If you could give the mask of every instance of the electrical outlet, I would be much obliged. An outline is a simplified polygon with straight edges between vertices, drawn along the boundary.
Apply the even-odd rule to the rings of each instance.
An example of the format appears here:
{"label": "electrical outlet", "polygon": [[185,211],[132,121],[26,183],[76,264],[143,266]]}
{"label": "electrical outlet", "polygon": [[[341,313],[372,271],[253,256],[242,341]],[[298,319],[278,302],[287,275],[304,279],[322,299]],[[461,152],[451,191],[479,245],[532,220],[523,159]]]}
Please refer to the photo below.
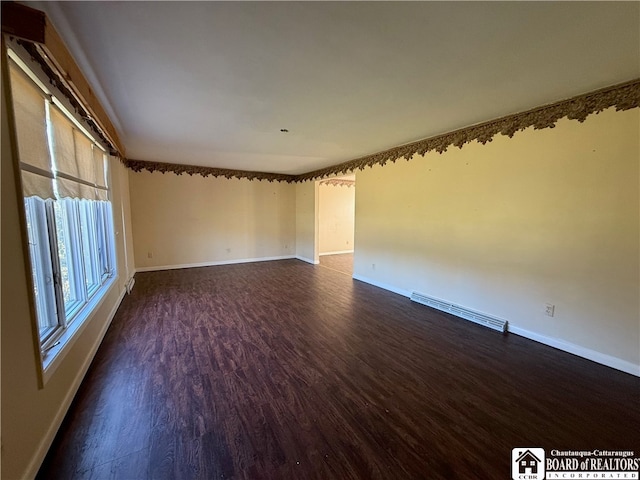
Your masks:
{"label": "electrical outlet", "polygon": [[546,304],[545,307],[545,315],[549,316],[550,317],[554,317],[555,309],[555,305],[551,304]]}
{"label": "electrical outlet", "polygon": [[374,263],[372,263],[372,270],[375,270],[376,268],[376,264]]}
{"label": "electrical outlet", "polygon": [[153,256],[152,252],[148,252],[148,257],[150,260]]}

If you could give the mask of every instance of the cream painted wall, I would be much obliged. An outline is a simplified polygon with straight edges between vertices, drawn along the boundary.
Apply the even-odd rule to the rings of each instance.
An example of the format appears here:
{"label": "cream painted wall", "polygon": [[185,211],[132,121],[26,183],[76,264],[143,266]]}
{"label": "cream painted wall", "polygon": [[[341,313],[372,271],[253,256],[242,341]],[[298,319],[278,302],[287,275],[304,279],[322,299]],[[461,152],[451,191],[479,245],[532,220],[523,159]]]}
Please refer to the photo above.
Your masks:
{"label": "cream painted wall", "polygon": [[132,231],[130,199],[129,178],[129,170],[122,165],[117,159],[112,157],[110,160],[110,165],[113,182],[112,189],[112,195],[114,211],[114,227],[118,241],[123,242],[123,246],[122,255],[118,255],[118,262],[119,280],[118,284],[120,291],[126,289],[126,285],[135,273],[135,260]]}
{"label": "cream painted wall", "polygon": [[[10,147],[10,136],[4,101],[5,92],[3,83],[2,127],[1,222],[1,301],[2,337],[1,341],[2,435],[2,478],[11,479],[33,478],[36,473],[101,340],[122,297],[122,273],[110,289],[101,305],[87,321],[86,326],[43,388],[38,387],[39,362],[33,341],[25,262],[25,250],[20,228],[19,211],[22,206],[18,199],[14,178],[13,160]],[[121,199],[113,197],[113,206],[116,213],[115,227],[118,232],[116,244],[119,268],[121,268],[125,245],[124,234],[118,225],[117,216],[124,217],[128,222],[129,213],[126,209],[126,193]],[[112,192],[123,192],[126,186],[120,183],[124,168],[117,163],[112,168]]]}
{"label": "cream painted wall", "polygon": [[295,185],[285,183],[231,179],[143,172],[129,172],[134,249],[137,269],[156,269],[190,265],[201,265],[273,258],[293,257],[295,250]]}
{"label": "cream painted wall", "polygon": [[[355,277],[407,294],[414,290],[506,319],[520,333],[637,374],[640,373],[639,237],[640,111],[636,109],[620,113],[610,109],[581,122],[561,120],[554,129],[526,130],[509,139],[500,135],[487,145],[471,144],[461,149],[453,148],[441,155],[436,153],[357,172]],[[544,314],[545,303],[555,304],[555,317]]]}
{"label": "cream painted wall", "polygon": [[319,192],[318,182],[314,181],[308,181],[295,184],[295,202],[296,214],[295,218],[296,234],[296,258],[314,264],[319,264],[318,243],[318,238],[319,234],[318,230]]}
{"label": "cream painted wall", "polygon": [[318,188],[319,198],[319,255],[338,252],[353,251],[354,237],[355,193],[355,187],[320,184]]}

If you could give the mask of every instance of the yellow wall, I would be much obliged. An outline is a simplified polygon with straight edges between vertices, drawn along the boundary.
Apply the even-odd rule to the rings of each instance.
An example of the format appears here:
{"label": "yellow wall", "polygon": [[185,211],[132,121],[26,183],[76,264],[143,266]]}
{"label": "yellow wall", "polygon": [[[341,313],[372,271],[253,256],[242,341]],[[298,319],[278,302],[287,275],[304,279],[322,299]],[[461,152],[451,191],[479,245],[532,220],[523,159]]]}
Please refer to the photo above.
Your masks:
{"label": "yellow wall", "polygon": [[353,251],[354,239],[355,187],[320,184],[318,188],[319,194],[319,255],[326,254]]}
{"label": "yellow wall", "polygon": [[[476,143],[440,155],[436,153],[358,172],[356,198],[356,244],[354,276],[404,294],[416,291],[506,319],[516,332],[640,375],[639,234],[640,110],[617,112],[610,109],[581,122],[561,120],[554,129],[528,130],[516,134],[512,140],[500,135],[484,146]],[[555,304],[555,317],[544,316],[545,303]]]}
{"label": "yellow wall", "polygon": [[134,251],[138,270],[225,263],[259,259],[269,259],[295,256],[295,185],[286,183],[242,180],[183,175],[142,172],[129,172]]}
{"label": "yellow wall", "polygon": [[318,231],[319,191],[318,182],[314,181],[306,181],[308,182],[297,183],[295,187],[295,209],[296,245],[296,258],[314,264],[319,263],[318,248]]}
{"label": "yellow wall", "polygon": [[124,262],[125,235],[117,219],[123,216],[128,223],[127,198],[126,172],[120,163],[111,161],[114,210],[119,276],[108,292],[101,305],[86,322],[86,326],[42,390],[38,385],[39,362],[32,338],[24,244],[20,230],[19,211],[22,207],[16,191],[13,163],[10,146],[10,137],[4,100],[6,86],[2,84],[2,155],[1,194],[2,198],[1,239],[1,303],[2,337],[1,341],[2,425],[2,479],[32,478],[37,471],[100,342],[120,301],[126,277]]}

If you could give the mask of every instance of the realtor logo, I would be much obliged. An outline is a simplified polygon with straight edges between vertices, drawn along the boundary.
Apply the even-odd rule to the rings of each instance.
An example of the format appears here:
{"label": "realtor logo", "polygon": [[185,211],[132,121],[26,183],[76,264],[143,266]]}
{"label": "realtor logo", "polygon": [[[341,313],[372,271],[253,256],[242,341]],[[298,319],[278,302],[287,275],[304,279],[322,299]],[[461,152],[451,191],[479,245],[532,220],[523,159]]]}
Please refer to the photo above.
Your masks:
{"label": "realtor logo", "polygon": [[512,451],[512,480],[544,480],[545,476],[545,453],[543,448],[514,448]]}

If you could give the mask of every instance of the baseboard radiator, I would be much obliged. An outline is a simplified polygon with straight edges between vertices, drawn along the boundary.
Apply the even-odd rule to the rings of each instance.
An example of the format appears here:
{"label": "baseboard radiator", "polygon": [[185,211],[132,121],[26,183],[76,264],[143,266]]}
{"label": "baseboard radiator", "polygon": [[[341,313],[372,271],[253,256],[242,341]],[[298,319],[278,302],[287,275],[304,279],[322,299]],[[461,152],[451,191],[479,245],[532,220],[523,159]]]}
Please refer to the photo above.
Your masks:
{"label": "baseboard radiator", "polygon": [[126,288],[127,294],[130,294],[132,290],[135,283],[135,278],[133,277],[132,276],[128,282],[127,281]]}
{"label": "baseboard radiator", "polygon": [[422,294],[416,292],[412,292],[410,299],[415,302],[440,310],[487,327],[504,333],[507,331],[508,323],[507,321],[478,312],[472,310],[464,307],[447,302]]}

